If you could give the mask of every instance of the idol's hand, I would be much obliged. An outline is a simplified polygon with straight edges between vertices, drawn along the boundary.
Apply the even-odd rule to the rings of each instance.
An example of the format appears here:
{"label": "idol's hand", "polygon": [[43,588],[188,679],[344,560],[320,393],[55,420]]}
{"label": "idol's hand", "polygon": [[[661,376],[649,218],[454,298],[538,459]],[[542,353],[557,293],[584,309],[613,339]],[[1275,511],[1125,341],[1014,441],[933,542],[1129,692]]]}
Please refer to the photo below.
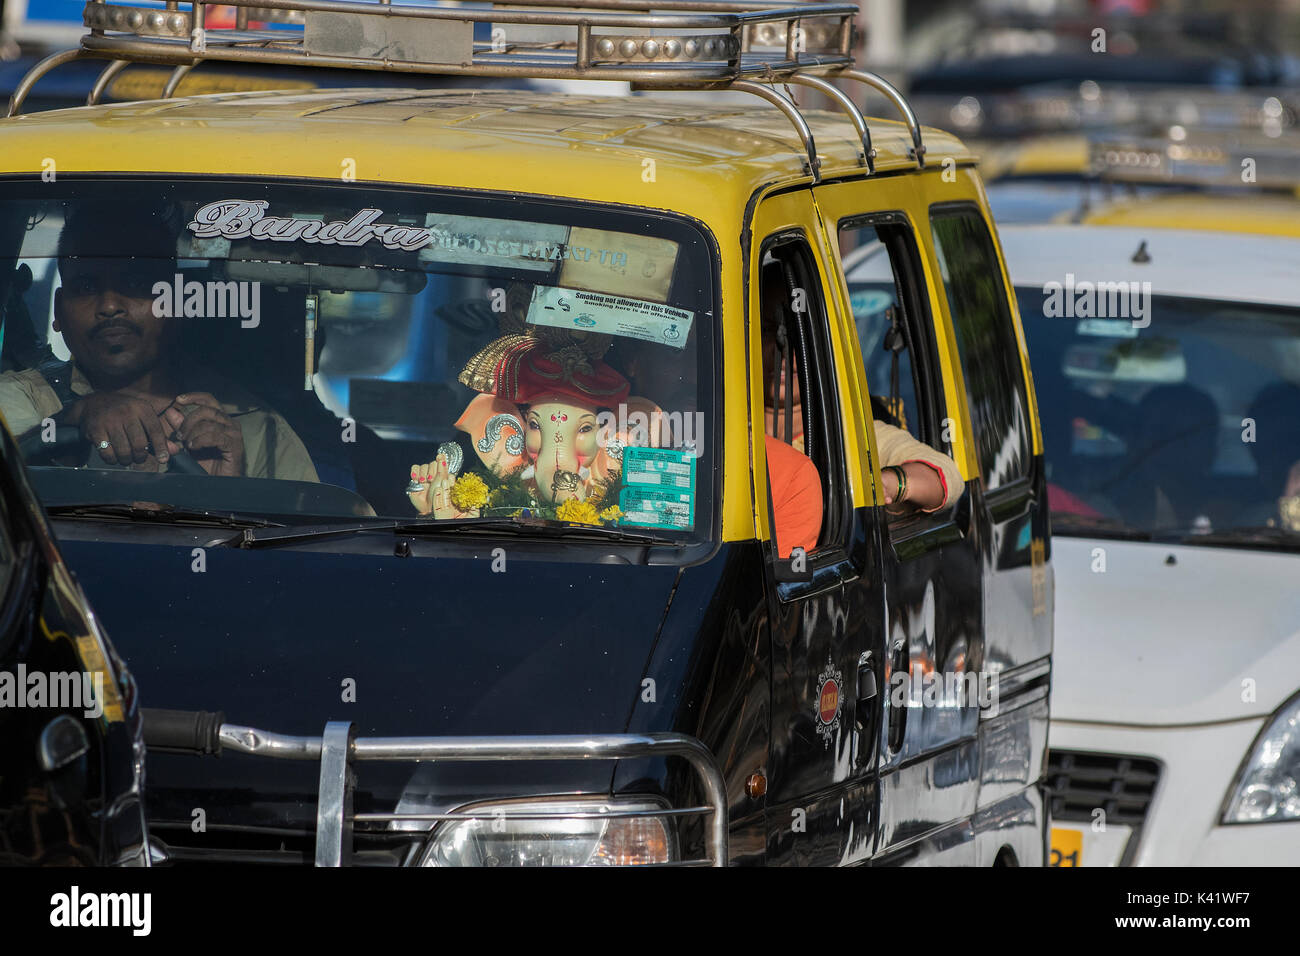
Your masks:
{"label": "idol's hand", "polygon": [[413,485],[422,485],[422,489],[415,491],[408,490],[408,497],[419,514],[441,519],[477,516],[477,511],[461,512],[451,502],[450,493],[456,479],[450,472],[446,454],[440,454],[433,462],[412,465],[410,475]]}

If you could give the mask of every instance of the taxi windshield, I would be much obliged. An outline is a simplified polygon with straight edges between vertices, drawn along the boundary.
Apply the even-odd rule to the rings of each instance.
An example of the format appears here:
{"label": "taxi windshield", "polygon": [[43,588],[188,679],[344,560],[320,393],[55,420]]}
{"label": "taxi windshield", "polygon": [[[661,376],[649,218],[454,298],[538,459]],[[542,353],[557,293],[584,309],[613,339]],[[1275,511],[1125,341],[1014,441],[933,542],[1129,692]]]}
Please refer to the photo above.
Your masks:
{"label": "taxi windshield", "polygon": [[0,305],[3,309],[0,408],[48,508],[132,506],[307,520],[379,516],[414,522],[522,521],[537,526],[649,529],[671,539],[707,534],[711,511],[715,254],[706,234],[688,222],[655,213],[481,194],[250,181],[63,180],[6,185],[0,193]]}
{"label": "taxi windshield", "polygon": [[1030,353],[1048,463],[1049,495],[1054,533],[1294,548],[1300,543],[1300,308],[1153,295],[1140,319],[1067,315],[1042,288],[1017,289]]}

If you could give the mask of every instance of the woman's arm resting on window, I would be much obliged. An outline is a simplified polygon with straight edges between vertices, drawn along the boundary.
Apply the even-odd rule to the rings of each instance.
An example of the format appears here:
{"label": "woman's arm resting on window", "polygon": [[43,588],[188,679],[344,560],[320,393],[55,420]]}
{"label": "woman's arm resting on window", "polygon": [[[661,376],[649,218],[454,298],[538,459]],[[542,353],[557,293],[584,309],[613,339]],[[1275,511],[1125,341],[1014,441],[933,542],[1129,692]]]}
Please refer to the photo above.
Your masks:
{"label": "woman's arm resting on window", "polygon": [[904,470],[907,486],[902,503],[929,512],[944,508],[960,497],[964,489],[964,482],[954,460],[912,437],[906,431],[883,422],[874,421],[875,431],[887,504],[893,504],[899,485],[898,478],[890,466],[899,466]]}

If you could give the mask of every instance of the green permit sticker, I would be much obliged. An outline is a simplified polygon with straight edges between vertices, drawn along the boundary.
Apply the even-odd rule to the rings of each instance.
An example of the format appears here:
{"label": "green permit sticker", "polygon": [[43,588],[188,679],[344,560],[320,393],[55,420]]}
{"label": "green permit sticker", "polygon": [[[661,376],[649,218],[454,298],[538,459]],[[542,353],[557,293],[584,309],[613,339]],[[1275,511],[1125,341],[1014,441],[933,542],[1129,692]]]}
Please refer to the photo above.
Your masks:
{"label": "green permit sticker", "polygon": [[691,530],[694,523],[696,460],[690,451],[636,447],[626,447],[623,454],[623,486],[619,499],[619,507],[624,513],[622,524],[678,530]]}

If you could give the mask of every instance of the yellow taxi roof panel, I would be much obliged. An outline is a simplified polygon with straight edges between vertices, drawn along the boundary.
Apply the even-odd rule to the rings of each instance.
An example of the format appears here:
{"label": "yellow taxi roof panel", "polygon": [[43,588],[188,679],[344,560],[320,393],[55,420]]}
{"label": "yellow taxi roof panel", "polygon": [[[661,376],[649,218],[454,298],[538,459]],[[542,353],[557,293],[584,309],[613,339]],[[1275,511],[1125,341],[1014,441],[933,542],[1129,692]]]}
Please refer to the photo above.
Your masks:
{"label": "yellow taxi roof panel", "polygon": [[[306,92],[243,92],[59,110],[0,120],[0,174],[40,172],[44,158],[53,158],[59,172],[146,172],[338,179],[345,160],[353,161],[356,180],[506,190],[691,210],[703,205],[743,203],[758,186],[775,181],[800,179],[803,150],[792,124],[776,109],[760,101],[706,105],[669,93],[646,96],[582,96],[530,91],[329,90]],[[806,110],[826,177],[862,174],[853,127],[842,113]],[[870,119],[877,172],[915,168],[907,126],[890,120]],[[927,157],[932,165],[945,156],[965,164],[974,158],[952,135],[926,128]]]}
{"label": "yellow taxi roof panel", "polygon": [[1300,237],[1300,201],[1287,195],[1246,195],[1178,193],[1120,200],[1096,207],[1079,221],[1087,224],[1180,229]]}

